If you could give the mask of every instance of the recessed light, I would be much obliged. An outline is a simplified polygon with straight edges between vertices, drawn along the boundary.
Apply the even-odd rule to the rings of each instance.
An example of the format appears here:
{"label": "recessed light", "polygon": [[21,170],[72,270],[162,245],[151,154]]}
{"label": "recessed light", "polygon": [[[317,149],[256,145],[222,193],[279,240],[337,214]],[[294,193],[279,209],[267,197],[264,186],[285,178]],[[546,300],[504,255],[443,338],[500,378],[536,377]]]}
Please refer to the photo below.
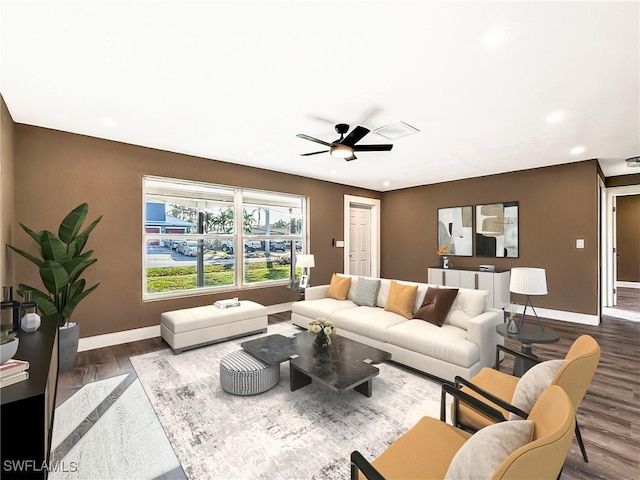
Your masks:
{"label": "recessed light", "polygon": [[583,146],[577,146],[573,148],[570,150],[571,155],[578,155],[584,153],[586,150],[587,149]]}
{"label": "recessed light", "polygon": [[547,123],[554,124],[552,123],[557,123],[565,119],[565,113],[562,111],[556,111],[551,113],[546,117],[546,118]]}
{"label": "recessed light", "polygon": [[385,181],[384,183],[383,181],[383,186],[387,187],[390,186],[390,182],[389,181]]}
{"label": "recessed light", "polygon": [[331,170],[330,173],[332,175],[336,175],[337,173],[337,171],[335,170]]}
{"label": "recessed light", "polygon": [[108,127],[112,127],[116,126],[116,123],[112,118],[108,117],[104,116],[106,117],[102,117],[100,120],[102,124]]}
{"label": "recessed light", "polygon": [[495,29],[487,34],[484,38],[484,45],[489,47],[497,45],[503,42],[507,33],[502,29]]}

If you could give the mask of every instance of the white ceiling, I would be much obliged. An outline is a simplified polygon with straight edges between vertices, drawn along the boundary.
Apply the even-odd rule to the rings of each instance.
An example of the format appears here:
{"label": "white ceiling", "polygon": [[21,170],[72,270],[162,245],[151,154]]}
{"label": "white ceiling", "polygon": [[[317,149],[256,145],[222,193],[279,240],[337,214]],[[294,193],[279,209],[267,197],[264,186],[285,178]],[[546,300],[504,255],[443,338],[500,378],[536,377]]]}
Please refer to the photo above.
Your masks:
{"label": "white ceiling", "polygon": [[[640,154],[640,2],[527,2],[309,1],[210,1],[206,2],[92,1],[2,1],[1,90],[14,121],[383,191],[456,179],[598,158],[606,176],[640,172],[627,167],[624,158]],[[322,150],[322,146],[296,137],[299,132],[329,141],[337,139],[334,123],[360,124],[372,129],[402,120],[420,130],[418,134],[397,139],[391,152],[362,152],[350,163],[326,154],[301,158],[300,153]],[[383,137],[370,132],[360,143],[387,143]],[[548,114],[564,112],[561,122],[547,123]],[[585,152],[571,154],[580,145]]]}

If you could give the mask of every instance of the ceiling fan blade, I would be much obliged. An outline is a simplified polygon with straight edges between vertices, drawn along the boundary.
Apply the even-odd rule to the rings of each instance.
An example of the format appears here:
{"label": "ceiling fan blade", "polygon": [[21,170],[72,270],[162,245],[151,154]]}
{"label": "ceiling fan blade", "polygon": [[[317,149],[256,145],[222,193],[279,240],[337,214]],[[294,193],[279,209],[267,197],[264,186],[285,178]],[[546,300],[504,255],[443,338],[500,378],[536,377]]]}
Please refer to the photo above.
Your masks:
{"label": "ceiling fan blade", "polygon": [[323,150],[325,151],[320,151],[308,153],[304,153],[300,155],[302,156],[307,156],[330,152],[330,150]]}
{"label": "ceiling fan blade", "polygon": [[354,152],[355,151],[390,151],[394,145],[390,144],[371,144],[369,145],[358,145],[353,147]]}
{"label": "ceiling fan blade", "polygon": [[357,159],[357,157],[356,156],[352,154],[350,157],[345,158],[345,161],[351,161]]}
{"label": "ceiling fan blade", "polygon": [[327,142],[310,136],[303,134],[296,134],[297,137],[327,146],[331,146],[331,144]]}
{"label": "ceiling fan blade", "polygon": [[368,134],[370,130],[364,127],[360,126],[356,126],[352,132],[347,135],[341,143],[352,147],[366,135]]}

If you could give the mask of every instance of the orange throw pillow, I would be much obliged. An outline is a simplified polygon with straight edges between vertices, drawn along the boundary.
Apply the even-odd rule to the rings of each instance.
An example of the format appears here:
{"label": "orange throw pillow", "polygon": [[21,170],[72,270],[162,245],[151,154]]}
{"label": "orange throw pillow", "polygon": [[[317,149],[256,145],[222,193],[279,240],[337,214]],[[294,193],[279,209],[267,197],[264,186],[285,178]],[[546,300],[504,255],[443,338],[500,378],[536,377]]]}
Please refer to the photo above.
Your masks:
{"label": "orange throw pillow", "polygon": [[327,294],[327,297],[332,298],[338,300],[346,300],[349,290],[351,282],[351,278],[339,276],[334,273],[331,280]]}
{"label": "orange throw pillow", "polygon": [[413,315],[412,309],[416,298],[418,285],[402,285],[392,280],[388,297],[384,310],[399,314],[406,318],[411,319]]}

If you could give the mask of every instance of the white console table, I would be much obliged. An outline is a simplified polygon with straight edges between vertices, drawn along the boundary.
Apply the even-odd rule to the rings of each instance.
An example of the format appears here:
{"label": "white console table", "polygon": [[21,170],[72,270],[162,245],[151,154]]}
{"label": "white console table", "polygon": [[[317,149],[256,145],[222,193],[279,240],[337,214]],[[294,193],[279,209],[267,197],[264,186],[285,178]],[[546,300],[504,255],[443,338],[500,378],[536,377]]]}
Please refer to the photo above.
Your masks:
{"label": "white console table", "polygon": [[428,284],[443,285],[443,286],[484,290],[489,292],[487,303],[487,308],[496,308],[503,309],[509,306],[510,302],[510,294],[509,290],[510,276],[510,271],[500,271],[488,272],[469,269],[454,269],[434,268],[430,267],[428,270]]}

